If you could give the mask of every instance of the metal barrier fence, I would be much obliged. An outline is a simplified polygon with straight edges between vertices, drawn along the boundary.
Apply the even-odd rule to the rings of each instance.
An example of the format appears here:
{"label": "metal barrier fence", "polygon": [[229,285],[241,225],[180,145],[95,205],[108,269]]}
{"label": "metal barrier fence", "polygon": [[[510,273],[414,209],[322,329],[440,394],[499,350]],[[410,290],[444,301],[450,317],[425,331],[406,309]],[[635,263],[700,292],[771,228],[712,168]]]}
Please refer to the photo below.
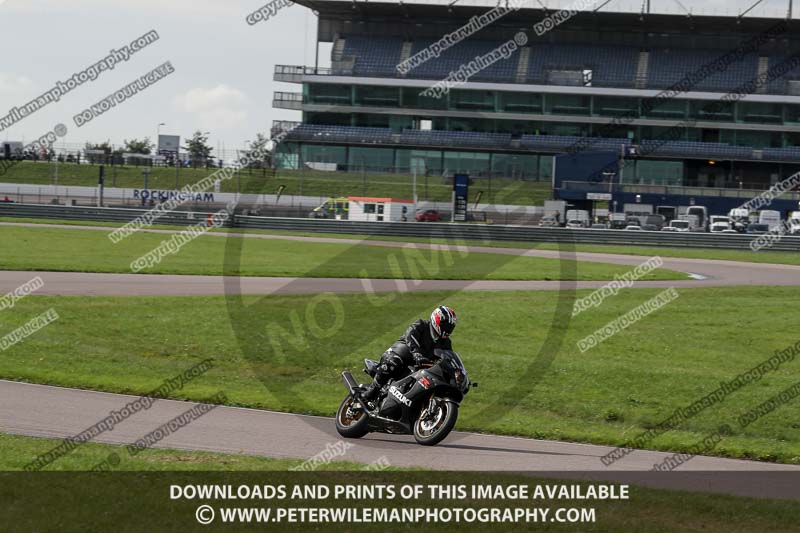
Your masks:
{"label": "metal barrier fence", "polygon": [[[377,236],[460,239],[464,240],[481,239],[510,242],[543,243],[575,242],[579,244],[749,250],[750,242],[757,236],[751,235],[695,233],[635,232],[620,230],[595,230],[476,224],[367,222],[247,216],[234,215],[224,225],[234,228],[274,230],[317,233],[340,233]],[[112,208],[100,208],[15,204],[0,204],[0,217],[94,221],[124,223],[132,220],[148,211],[140,209]],[[208,218],[211,212],[172,211],[157,220],[156,224],[185,226]],[[768,251],[800,252],[800,236],[785,236],[775,244]]]}

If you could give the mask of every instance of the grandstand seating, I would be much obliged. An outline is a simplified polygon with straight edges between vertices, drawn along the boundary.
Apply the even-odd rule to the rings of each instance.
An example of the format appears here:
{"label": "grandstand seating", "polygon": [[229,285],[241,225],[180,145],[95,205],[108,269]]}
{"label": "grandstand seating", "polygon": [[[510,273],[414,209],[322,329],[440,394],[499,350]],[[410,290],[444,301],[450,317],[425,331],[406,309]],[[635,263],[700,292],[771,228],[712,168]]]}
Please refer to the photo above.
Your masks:
{"label": "grandstand seating", "polygon": [[[786,72],[782,77],[770,80],[768,84],[768,92],[774,94],[783,94],[787,92],[786,81],[789,80],[800,80],[800,65]],[[769,68],[778,67],[782,65],[793,56],[773,55],[769,57]]]}
{"label": "grandstand seating", "polygon": [[410,130],[403,130],[400,139],[401,143],[424,145],[453,146],[459,146],[464,147],[469,146],[481,148],[491,147],[492,148],[509,148],[511,145],[511,134],[486,133],[482,132],[442,131],[432,131]]}
{"label": "grandstand seating", "polygon": [[[722,51],[655,48],[651,50],[648,87],[661,89],[667,88],[680,81],[688,74],[699,71],[704,65],[712,63],[726,52]],[[756,77],[758,73],[758,54],[749,54],[738,61],[734,61],[724,69],[699,80],[694,84],[690,86],[691,90],[719,91],[724,92],[731,91]]]}
{"label": "grandstand seating", "polygon": [[359,127],[328,125],[301,124],[289,132],[286,139],[291,140],[300,140],[316,142],[353,142],[363,144],[376,144],[389,143],[393,142],[392,137],[392,130],[388,128]]}
{"label": "grandstand seating", "polygon": [[723,143],[717,143],[686,141],[675,141],[663,142],[655,140],[645,141],[641,142],[641,149],[643,153],[648,154],[649,153],[682,157],[714,158],[723,159],[731,158],[740,159],[753,159],[753,149],[749,147],[735,146]]}
{"label": "grandstand seating", "polygon": [[[446,50],[437,58],[433,58],[415,68],[409,76],[427,79],[441,79],[458,70],[461,65],[468,63],[479,56],[484,56],[503,43],[497,42],[468,39]],[[514,54],[507,59],[497,61],[470,78],[473,81],[513,82],[516,73],[518,62],[518,55]],[[412,51],[412,56],[432,43],[432,41],[415,42]]]}
{"label": "grandstand seating", "polygon": [[[524,148],[536,150],[547,150],[562,151],[582,142],[586,142],[586,138],[575,136],[539,135],[523,135],[521,139],[520,146]],[[627,145],[631,143],[628,139],[614,138],[598,138],[590,138],[591,149],[604,150],[620,150],[622,145]]]}
{"label": "grandstand seating", "polygon": [[611,87],[617,86],[630,87],[634,84],[639,52],[639,48],[618,46],[591,46],[540,44],[531,47],[531,51],[528,72],[528,83],[546,84],[548,80],[546,73],[547,69],[568,69],[579,70],[588,69],[592,70],[592,85]]}
{"label": "grandstand seating", "polygon": [[[547,74],[551,70],[592,70],[592,85],[606,87],[634,87],[640,49],[633,46],[597,46],[543,43],[531,45],[526,83],[551,84]],[[400,37],[384,36],[345,35],[343,57],[355,58],[354,69],[345,71],[334,69],[334,73],[341,74],[380,77],[399,77],[396,66],[400,61],[403,41]],[[644,89],[666,89],[724,54],[724,50],[711,50],[652,47],[650,53],[648,75]],[[422,79],[443,79],[461,66],[499,46],[501,42],[481,40],[472,38],[461,42],[413,69],[408,77]],[[732,63],[720,72],[715,72],[691,86],[691,90],[720,92],[730,91],[756,78],[758,74],[758,54],[754,53]],[[515,82],[520,55],[514,54],[511,58],[497,62],[472,77],[471,81]],[[767,92],[779,94],[786,92],[786,79],[800,79],[800,67],[787,72],[784,77],[769,82]],[[431,44],[430,40],[414,41],[411,54],[415,54]],[[768,65],[776,65],[786,58],[781,56],[771,56]]]}
{"label": "grandstand seating", "polygon": [[800,161],[800,147],[785,147],[783,148],[767,148],[763,150],[763,159],[781,161],[793,161],[795,162]]}
{"label": "grandstand seating", "polygon": [[400,61],[403,39],[395,37],[369,37],[362,35],[350,35],[345,38],[345,45],[343,57],[351,56],[356,58],[356,63],[353,71],[355,75],[380,77],[393,76],[398,73],[395,68]]}

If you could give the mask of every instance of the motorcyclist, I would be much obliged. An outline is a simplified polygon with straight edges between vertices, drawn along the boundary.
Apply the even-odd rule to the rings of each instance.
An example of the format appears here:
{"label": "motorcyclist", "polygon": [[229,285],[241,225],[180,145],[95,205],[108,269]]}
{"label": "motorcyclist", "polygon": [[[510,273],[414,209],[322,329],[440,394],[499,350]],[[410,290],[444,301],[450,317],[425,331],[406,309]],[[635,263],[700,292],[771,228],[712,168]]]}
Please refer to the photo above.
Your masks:
{"label": "motorcyclist", "polygon": [[456,314],[451,307],[439,306],[433,310],[429,320],[418,320],[412,323],[398,341],[382,354],[373,382],[361,396],[367,402],[374,400],[383,386],[392,378],[397,379],[405,376],[407,366],[417,367],[435,362],[434,349],[452,350],[450,338],[456,324]]}

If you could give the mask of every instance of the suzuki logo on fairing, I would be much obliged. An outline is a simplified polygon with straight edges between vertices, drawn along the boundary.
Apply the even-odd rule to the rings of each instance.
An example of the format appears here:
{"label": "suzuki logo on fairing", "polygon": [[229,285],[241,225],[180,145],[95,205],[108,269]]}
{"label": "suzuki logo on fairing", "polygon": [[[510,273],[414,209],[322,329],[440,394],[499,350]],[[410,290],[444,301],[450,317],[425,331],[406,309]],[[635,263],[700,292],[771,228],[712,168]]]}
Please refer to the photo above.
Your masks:
{"label": "suzuki logo on fairing", "polygon": [[392,386],[389,390],[390,395],[391,394],[398,400],[405,405],[410,407],[412,404],[411,400],[405,397],[396,387]]}

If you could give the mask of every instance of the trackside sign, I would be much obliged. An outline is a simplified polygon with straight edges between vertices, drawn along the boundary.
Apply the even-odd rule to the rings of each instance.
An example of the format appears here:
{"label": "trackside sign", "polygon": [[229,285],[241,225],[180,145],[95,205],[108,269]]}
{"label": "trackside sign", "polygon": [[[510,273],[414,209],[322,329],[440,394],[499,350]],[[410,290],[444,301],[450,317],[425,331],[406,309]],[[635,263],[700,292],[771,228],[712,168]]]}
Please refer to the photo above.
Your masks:
{"label": "trackside sign", "polygon": [[175,199],[182,201],[204,202],[211,203],[215,202],[214,193],[208,192],[202,192],[192,193],[173,190],[163,190],[133,189],[133,199],[164,201]]}

